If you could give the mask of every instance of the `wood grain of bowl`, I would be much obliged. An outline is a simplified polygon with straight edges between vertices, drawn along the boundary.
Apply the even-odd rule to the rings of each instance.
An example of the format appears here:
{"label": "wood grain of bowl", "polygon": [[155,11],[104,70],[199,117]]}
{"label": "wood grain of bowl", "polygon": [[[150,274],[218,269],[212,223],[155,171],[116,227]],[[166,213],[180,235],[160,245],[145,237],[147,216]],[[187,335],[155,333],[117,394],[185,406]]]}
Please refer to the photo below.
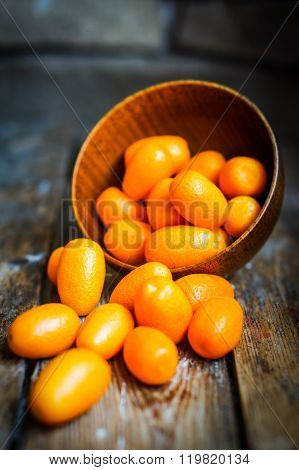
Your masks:
{"label": "wood grain of bowl", "polygon": [[[102,244],[104,229],[99,220],[95,211],[95,199],[107,187],[113,185],[119,186],[123,173],[123,154],[125,149],[136,140],[147,136],[169,134],[182,136],[188,141],[192,154],[205,149],[219,150],[228,158],[239,155],[251,156],[261,161],[265,166],[268,177],[267,189],[261,199],[262,211],[256,220],[247,231],[224,251],[205,262],[171,270],[175,278],[192,273],[208,273],[226,276],[232,274],[250,260],[267,240],[278,218],[282,201],[284,182],[283,171],[274,135],[269,124],[259,109],[249,100],[232,89],[215,83],[191,80],[162,83],[133,94],[118,104],[103,117],[92,130],[82,146],[75,165],[72,180],[72,202],[77,222],[84,235]],[[106,260],[116,267],[132,270],[135,266],[124,263],[115,258],[105,251]]]}

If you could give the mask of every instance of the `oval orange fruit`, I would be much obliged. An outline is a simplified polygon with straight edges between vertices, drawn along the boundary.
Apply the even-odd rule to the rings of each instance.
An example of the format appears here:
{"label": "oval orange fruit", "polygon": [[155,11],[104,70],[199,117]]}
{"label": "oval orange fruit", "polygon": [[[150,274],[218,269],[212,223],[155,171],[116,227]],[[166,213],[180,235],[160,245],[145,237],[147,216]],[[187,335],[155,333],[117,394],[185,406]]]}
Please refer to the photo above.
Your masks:
{"label": "oval orange fruit", "polygon": [[218,185],[220,172],[226,162],[225,157],[219,152],[211,150],[206,150],[197,153],[190,161],[185,167],[184,170],[190,170],[199,172],[211,181],[216,185]]}
{"label": "oval orange fruit", "polygon": [[145,209],[142,205],[137,202],[132,200],[116,187],[109,187],[103,191],[97,199],[96,204],[96,208],[98,215],[105,226],[109,226],[109,225],[122,219],[131,219],[135,220],[144,221],[145,213]]}
{"label": "oval orange fruit", "polygon": [[143,383],[151,385],[160,385],[168,382],[176,372],[178,361],[178,352],[174,343],[170,338],[160,331],[153,328],[140,326],[130,332],[125,341],[123,354],[126,365],[132,374]]}
{"label": "oval orange fruit", "polygon": [[8,343],[11,350],[17,355],[26,358],[34,359],[49,357],[58,354],[67,349],[74,343],[77,333],[80,327],[80,321],[76,312],[67,306],[56,303],[46,304],[35,307],[19,315],[10,326],[8,332]]}
{"label": "oval orange fruit", "polygon": [[31,389],[29,397],[29,405],[31,413],[38,421],[48,425],[56,425],[64,423],[80,415],[86,411],[99,400],[104,393],[110,382],[111,376],[111,372],[110,367],[105,359],[93,351],[86,349],[79,348],[77,349],[72,349],[61,354],[49,362],[43,369]]}
{"label": "oval orange fruit", "polygon": [[122,185],[125,193],[134,200],[138,200],[146,198],[149,193],[158,181],[169,176],[173,173],[173,163],[170,154],[154,143],[148,143],[137,150],[131,162],[126,169]]}
{"label": "oval orange fruit", "polygon": [[142,265],[130,272],[117,284],[112,293],[110,298],[110,302],[114,303],[118,303],[122,305],[131,311],[133,311],[134,307],[134,301],[136,294],[137,290],[142,284],[146,280],[156,276],[164,277],[171,280],[172,276],[170,270],[166,266],[161,263],[157,262],[150,262]]}
{"label": "oval orange fruit", "polygon": [[145,261],[144,252],[144,248],[146,240],[151,235],[151,230],[149,225],[142,222],[124,219],[110,225],[104,236],[104,244],[107,250],[116,258],[126,263],[136,266],[140,265]]}
{"label": "oval orange fruit", "polygon": [[48,262],[47,269],[47,273],[48,277],[52,283],[56,285],[57,283],[57,274],[58,264],[64,247],[57,247],[51,254]]}
{"label": "oval orange fruit", "polygon": [[263,192],[266,186],[267,175],[264,167],[262,163],[254,158],[243,156],[239,156],[231,159],[225,164],[220,173],[219,178],[219,185],[226,197],[231,198],[242,195],[245,195],[255,197],[259,197]]}
{"label": "oval orange fruit", "polygon": [[122,349],[125,339],[129,333],[134,327],[134,321],[132,315],[126,308],[119,304],[113,303],[109,303],[98,307],[88,315],[85,321],[81,327],[76,340],[77,347],[91,349],[106,359],[110,359]]}
{"label": "oval orange fruit", "polygon": [[237,196],[229,201],[227,214],[228,214],[224,225],[227,232],[236,238],[240,237],[250,226],[255,220],[261,211],[261,207],[259,203],[253,198],[249,196]]}
{"label": "oval orange fruit", "polygon": [[194,311],[200,306],[201,302],[208,300],[211,298],[224,297],[234,297],[234,291],[232,285],[225,279],[221,277],[216,275],[204,274],[192,274],[183,277],[175,281],[175,282],[183,291],[190,302],[193,310]]}
{"label": "oval orange fruit", "polygon": [[217,233],[207,229],[185,225],[179,226],[165,227],[152,233],[145,243],[145,257],[148,262],[155,261],[161,262],[170,268],[175,268],[188,266],[202,262],[214,256],[224,249],[226,245],[222,244],[222,239]]}
{"label": "oval orange fruit", "polygon": [[153,143],[162,148],[170,154],[172,158],[173,166],[173,173],[175,174],[183,169],[190,159],[190,151],[186,140],[181,137],[173,135],[162,135],[158,136],[153,136],[141,139],[135,142],[128,147],[125,153],[125,163],[126,167],[129,164],[139,148],[150,143]]}
{"label": "oval orange fruit", "polygon": [[223,225],[226,215],[227,203],[226,199],[218,187],[201,174],[195,171],[189,170],[178,174],[171,183],[170,190],[170,199],[176,209],[183,217],[196,226],[203,228],[213,229]]}
{"label": "oval orange fruit", "polygon": [[171,280],[161,277],[154,277],[145,281],[137,291],[134,304],[134,310],[137,323],[142,326],[147,326],[159,329],[168,336],[176,343],[180,342],[184,337],[192,316],[192,309],[189,301],[181,289]]}
{"label": "oval orange fruit", "polygon": [[243,325],[243,310],[239,303],[233,298],[226,297],[224,298],[213,298],[201,303],[199,307],[196,311],[190,323],[188,330],[188,339],[193,350],[203,357],[209,359],[217,359],[224,356],[236,347],[241,337]]}
{"label": "oval orange fruit", "polygon": [[74,309],[80,315],[87,315],[96,306],[100,299],[104,282],[106,269],[103,251],[99,244],[89,239],[80,238],[70,241],[65,247],[62,253],[58,267],[57,282],[58,292],[62,303]]}

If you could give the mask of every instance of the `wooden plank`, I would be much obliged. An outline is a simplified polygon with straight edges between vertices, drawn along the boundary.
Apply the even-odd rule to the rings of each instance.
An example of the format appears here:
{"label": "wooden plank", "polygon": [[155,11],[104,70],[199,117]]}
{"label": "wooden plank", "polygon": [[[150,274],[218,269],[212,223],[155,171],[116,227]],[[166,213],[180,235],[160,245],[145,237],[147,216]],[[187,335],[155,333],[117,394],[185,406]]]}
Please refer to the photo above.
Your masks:
{"label": "wooden plank", "polygon": [[[162,44],[162,34],[160,26],[158,4],[157,0],[86,0],[82,2],[78,0],[72,0],[71,7],[68,0],[62,0],[58,2],[51,0],[27,0],[23,3],[16,0],[6,0],[5,5],[17,24],[33,46],[37,48],[42,47],[70,48],[74,47],[89,48],[96,48],[117,47],[127,51],[128,49],[157,50]],[[25,43],[14,23],[2,7],[1,9],[0,47],[24,47]]]}
{"label": "wooden plank", "polygon": [[[0,447],[6,446],[13,427],[19,398],[22,393],[22,388],[25,377],[25,362],[9,353],[6,343],[6,335],[8,326],[17,314],[39,303],[40,295],[40,287],[49,248],[54,222],[52,208],[56,214],[59,201],[59,189],[61,190],[61,176],[65,170],[65,162],[61,145],[63,137],[59,131],[54,132],[49,129],[41,135],[38,130],[31,129],[31,134],[24,130],[25,124],[21,127],[16,126],[15,131],[10,136],[2,135],[2,153],[5,157],[0,164],[1,183],[0,200],[0,253],[1,257],[0,266],[0,303],[1,307],[0,320],[0,394],[2,398],[0,413]],[[35,171],[30,173],[30,165],[35,166]],[[39,165],[35,164],[39,158]]]}
{"label": "wooden plank", "polygon": [[291,235],[286,226],[281,223],[277,228],[265,247],[256,258],[235,276],[237,295],[244,301],[246,313],[245,329],[241,345],[235,352],[235,364],[247,436],[250,448],[257,449],[291,449],[299,447],[299,434],[298,423],[295,418],[299,411],[298,396],[299,389],[298,342],[295,314],[298,310],[298,285],[299,263],[296,255],[298,235],[298,223],[296,237]]}
{"label": "wooden plank", "polygon": [[234,275],[233,281],[236,286],[236,292],[245,305],[246,316],[245,329],[241,345],[235,352],[235,364],[244,419],[247,442],[252,449],[291,448],[299,445],[299,429],[295,417],[298,410],[299,377],[298,372],[298,340],[296,318],[299,306],[299,291],[298,287],[299,261],[296,255],[299,232],[299,222],[298,218],[299,202],[297,175],[298,150],[299,144],[293,139],[281,139],[279,143],[281,156],[285,164],[286,182],[285,198],[279,224],[263,249],[244,269]]}

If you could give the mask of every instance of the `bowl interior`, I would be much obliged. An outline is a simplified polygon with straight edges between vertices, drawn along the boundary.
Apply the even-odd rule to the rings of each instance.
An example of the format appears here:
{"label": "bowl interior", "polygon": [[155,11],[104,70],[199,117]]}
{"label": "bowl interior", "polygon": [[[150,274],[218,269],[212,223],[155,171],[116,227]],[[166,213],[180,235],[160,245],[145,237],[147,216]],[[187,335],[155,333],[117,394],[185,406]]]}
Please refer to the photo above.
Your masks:
{"label": "bowl interior", "polygon": [[[253,104],[233,90],[213,83],[192,81],[166,83],[152,87],[131,96],[116,106],[101,119],[89,135],[81,149],[74,169],[72,187],[72,199],[76,217],[80,227],[85,235],[101,243],[104,230],[96,214],[94,202],[98,195],[107,187],[113,185],[119,186],[123,175],[123,155],[125,148],[139,138],[153,135],[172,134],[182,136],[188,141],[192,154],[205,149],[219,150],[228,158],[239,155],[251,156],[261,161],[266,166],[268,177],[267,188],[260,201],[264,206],[277,170],[277,154],[275,141],[271,130],[264,117]],[[133,270],[134,266],[123,263],[106,253],[106,257],[109,262]],[[226,250],[246,238],[246,233]],[[173,271],[185,271],[181,268]],[[206,271],[204,265],[202,271]]]}

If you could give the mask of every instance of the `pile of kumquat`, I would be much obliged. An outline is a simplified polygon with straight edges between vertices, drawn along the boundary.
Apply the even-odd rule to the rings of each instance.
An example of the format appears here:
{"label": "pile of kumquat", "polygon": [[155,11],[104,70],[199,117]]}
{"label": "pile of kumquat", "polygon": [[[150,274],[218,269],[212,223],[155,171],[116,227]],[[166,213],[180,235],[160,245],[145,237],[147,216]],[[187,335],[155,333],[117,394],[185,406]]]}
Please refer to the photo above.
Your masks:
{"label": "pile of kumquat", "polygon": [[253,223],[261,211],[261,206],[257,199],[263,194],[266,186],[266,172],[262,164],[256,159],[246,156],[237,156],[227,160],[219,151],[207,150],[198,153],[192,158],[186,140],[178,136],[165,136],[148,137],[139,140],[128,147],[124,155],[125,171],[121,189],[116,187],[109,187],[100,194],[96,202],[96,209],[101,222],[105,225],[104,245],[108,252],[120,261],[135,266],[148,262],[156,261],[161,262],[170,268],[185,267],[205,261],[221,252],[235,239],[242,235]]}
{"label": "pile of kumquat", "polygon": [[158,385],[166,383],[175,375],[178,362],[177,344],[186,338],[195,352],[203,358],[212,360],[223,357],[236,347],[241,337],[243,325],[243,309],[235,298],[232,285],[225,279],[215,275],[203,274],[192,274],[173,281],[170,268],[184,266],[204,260],[225,248],[232,238],[243,234],[258,215],[260,206],[255,197],[259,197],[265,189],[266,177],[264,168],[257,160],[247,157],[237,157],[227,160],[217,151],[203,151],[191,159],[186,140],[175,136],[160,136],[143,139],[132,144],[125,152],[126,171],[123,181],[123,191],[115,187],[109,187],[97,198],[97,212],[107,229],[104,239],[105,247],[118,259],[138,266],[121,280],[113,290],[108,304],[99,305],[105,280],[106,268],[103,250],[97,242],[82,238],[75,239],[53,251],[48,261],[47,274],[52,283],[56,284],[61,303],[51,303],[35,307],[19,315],[8,328],[8,342],[11,352],[28,359],[54,358],[44,366],[39,376],[31,387],[28,402],[32,415],[41,422],[50,425],[57,425],[73,419],[86,411],[101,398],[111,381],[111,368],[107,361],[122,351],[124,361],[131,374],[145,384]]}

